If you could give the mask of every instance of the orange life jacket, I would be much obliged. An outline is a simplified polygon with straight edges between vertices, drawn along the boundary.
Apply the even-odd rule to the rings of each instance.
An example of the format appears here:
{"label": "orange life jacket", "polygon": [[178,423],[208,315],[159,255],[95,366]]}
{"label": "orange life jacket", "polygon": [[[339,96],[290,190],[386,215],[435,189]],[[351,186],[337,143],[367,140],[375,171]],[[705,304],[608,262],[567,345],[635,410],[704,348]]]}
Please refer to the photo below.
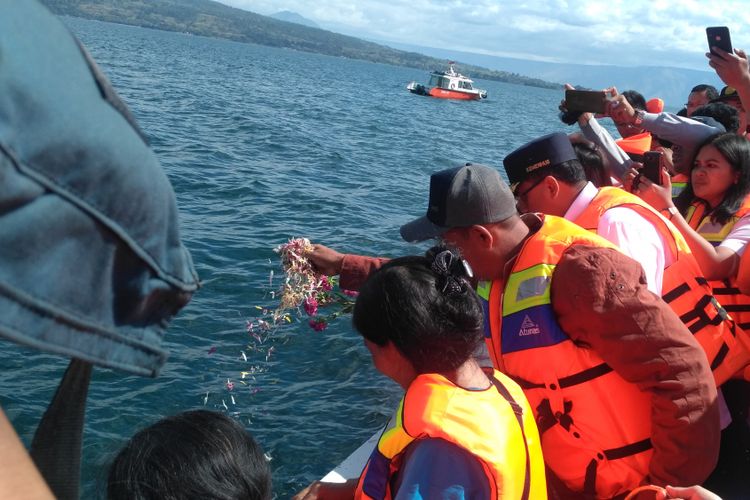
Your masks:
{"label": "orange life jacket", "polygon": [[567,249],[576,244],[614,248],[611,243],[560,217],[544,216],[542,227],[525,241],[504,286],[501,280],[480,283],[478,293],[486,302],[486,339],[493,362],[522,386],[537,419],[546,464],[571,490],[594,495],[598,498],[610,498],[639,486],[648,474],[652,452],[650,438],[651,396],[617,374],[592,350],[576,345],[558,324],[551,303],[550,293],[555,267]]}
{"label": "orange life jacket", "polygon": [[642,157],[645,152],[651,150],[652,138],[651,134],[647,131],[642,133],[633,135],[629,137],[617,140],[616,143],[620,148],[631,156],[635,155],[636,158]]}
{"label": "orange life jacket", "polygon": [[746,294],[750,294],[750,252],[745,252],[740,260],[740,266],[737,275],[737,283],[738,287],[742,293]]}
{"label": "orange life jacket", "polygon": [[601,216],[609,209],[620,207],[631,209],[653,225],[663,238],[675,260],[663,270],[662,297],[694,335],[705,351],[718,387],[750,364],[750,339],[745,332],[738,328],[714,296],[708,281],[704,278],[699,266],[683,236],[675,226],[637,196],[618,188],[604,187],[575,221],[581,227],[596,233]]}
{"label": "orange life jacket", "polygon": [[482,466],[493,499],[523,499],[542,500],[547,498],[544,462],[542,455],[537,428],[532,412],[521,388],[506,376],[497,371],[487,372],[493,386],[485,390],[467,390],[457,386],[439,374],[421,374],[413,381],[399,405],[396,416],[382,434],[358,482],[355,499],[392,499],[391,480],[402,465],[403,452],[416,439],[439,438],[455,444],[473,454]]}
{"label": "orange life jacket", "polygon": [[[727,236],[740,218],[750,213],[750,195],[745,198],[739,209],[718,231],[710,221],[710,214],[706,213],[706,205],[700,201],[696,201],[689,207],[685,218],[691,227],[714,246],[718,246]],[[736,322],[742,330],[750,331],[750,296],[741,293],[736,284],[736,278],[732,277],[731,279],[718,280],[709,282],[717,299]]]}

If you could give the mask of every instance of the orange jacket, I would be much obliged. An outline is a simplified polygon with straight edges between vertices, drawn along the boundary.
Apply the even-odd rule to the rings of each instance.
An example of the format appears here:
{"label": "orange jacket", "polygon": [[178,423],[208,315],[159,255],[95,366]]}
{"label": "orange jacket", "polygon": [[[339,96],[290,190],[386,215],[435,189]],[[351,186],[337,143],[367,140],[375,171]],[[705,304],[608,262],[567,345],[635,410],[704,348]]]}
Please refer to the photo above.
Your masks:
{"label": "orange jacket", "polygon": [[[740,208],[729,221],[717,231],[711,229],[710,214],[706,214],[706,205],[702,202],[696,201],[689,207],[685,218],[691,227],[714,246],[718,246],[727,236],[740,218],[750,213],[750,195],[747,195]],[[737,287],[736,276],[729,279],[718,280],[710,282],[717,299],[742,329],[750,332],[750,296],[743,294]]]}
{"label": "orange jacket", "polygon": [[538,433],[532,412],[521,388],[500,372],[494,371],[488,374],[493,386],[483,391],[467,390],[456,386],[439,374],[421,374],[413,381],[400,404],[395,418],[383,433],[360,478],[354,499],[391,499],[390,479],[400,469],[403,452],[415,439],[438,438],[451,442],[472,453],[483,466],[493,498],[513,500],[540,500],[547,499],[544,463]]}
{"label": "orange jacket", "polygon": [[750,364],[750,339],[745,332],[738,328],[714,296],[710,285],[703,275],[683,236],[676,227],[637,196],[618,188],[606,187],[600,188],[597,195],[575,222],[585,229],[596,232],[600,218],[607,210],[617,207],[629,208],[651,223],[663,237],[675,259],[673,263],[664,269],[662,297],[670,306],[694,335],[705,351],[718,387]]}
{"label": "orange jacket", "polygon": [[598,498],[610,498],[639,486],[648,474],[651,455],[651,396],[613,371],[593,350],[576,345],[558,324],[551,303],[550,291],[556,265],[569,247],[580,244],[608,248],[614,247],[611,243],[561,218],[546,216],[540,229],[525,241],[506,282],[481,283],[478,289],[479,296],[487,301],[488,321],[488,346],[494,363],[521,385],[535,413],[540,432],[545,461],[550,468],[571,490],[594,495]]}
{"label": "orange jacket", "polygon": [[647,151],[651,150],[652,136],[648,131],[625,138],[616,141],[617,145],[624,151],[629,154],[633,154],[638,156],[642,156]]}

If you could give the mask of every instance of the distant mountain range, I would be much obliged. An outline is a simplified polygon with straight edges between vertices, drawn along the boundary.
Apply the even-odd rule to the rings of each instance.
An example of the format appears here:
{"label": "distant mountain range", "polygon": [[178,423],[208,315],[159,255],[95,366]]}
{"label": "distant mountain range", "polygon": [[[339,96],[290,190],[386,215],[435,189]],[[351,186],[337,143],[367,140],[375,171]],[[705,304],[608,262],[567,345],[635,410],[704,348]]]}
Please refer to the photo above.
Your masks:
{"label": "distant mountain range", "polygon": [[[356,38],[292,22],[277,19],[234,8],[209,0],[41,0],[56,14],[92,19],[220,38],[329,55],[429,70],[445,68],[445,60],[413,52],[404,51]],[[460,69],[473,77],[523,85],[547,88],[561,88],[558,84],[501,70],[493,70],[462,63]]]}
{"label": "distant mountain range", "polygon": [[297,13],[289,11],[281,11],[276,13],[269,16],[269,17],[287,22],[294,23],[311,27],[320,29],[321,28],[318,24],[311,20],[304,17]]}

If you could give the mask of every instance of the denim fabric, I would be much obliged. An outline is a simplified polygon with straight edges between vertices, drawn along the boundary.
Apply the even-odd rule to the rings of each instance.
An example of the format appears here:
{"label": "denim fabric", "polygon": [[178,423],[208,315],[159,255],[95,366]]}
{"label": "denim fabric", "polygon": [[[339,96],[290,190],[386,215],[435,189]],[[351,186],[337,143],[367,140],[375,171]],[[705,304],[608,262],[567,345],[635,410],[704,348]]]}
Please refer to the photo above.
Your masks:
{"label": "denim fabric", "polygon": [[0,336],[21,344],[138,374],[155,376],[167,357],[160,344],[169,319],[187,302],[199,283],[189,255],[180,240],[175,199],[170,183],[128,113],[107,82],[87,60],[81,48],[60,21],[35,1],[0,0]]}

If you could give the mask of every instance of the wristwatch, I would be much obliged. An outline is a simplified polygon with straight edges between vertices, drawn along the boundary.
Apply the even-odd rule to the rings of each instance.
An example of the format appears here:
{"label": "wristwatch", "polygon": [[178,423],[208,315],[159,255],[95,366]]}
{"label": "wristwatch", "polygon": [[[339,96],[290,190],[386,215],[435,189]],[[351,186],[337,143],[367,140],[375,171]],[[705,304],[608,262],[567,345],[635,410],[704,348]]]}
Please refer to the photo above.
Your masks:
{"label": "wristwatch", "polygon": [[644,116],[645,112],[642,110],[635,110],[635,113],[633,119],[632,125],[636,126],[640,126],[644,120]]}
{"label": "wristwatch", "polygon": [[670,206],[665,208],[661,210],[661,212],[665,212],[668,214],[667,218],[672,221],[673,216],[679,213],[678,209],[674,206]]}

